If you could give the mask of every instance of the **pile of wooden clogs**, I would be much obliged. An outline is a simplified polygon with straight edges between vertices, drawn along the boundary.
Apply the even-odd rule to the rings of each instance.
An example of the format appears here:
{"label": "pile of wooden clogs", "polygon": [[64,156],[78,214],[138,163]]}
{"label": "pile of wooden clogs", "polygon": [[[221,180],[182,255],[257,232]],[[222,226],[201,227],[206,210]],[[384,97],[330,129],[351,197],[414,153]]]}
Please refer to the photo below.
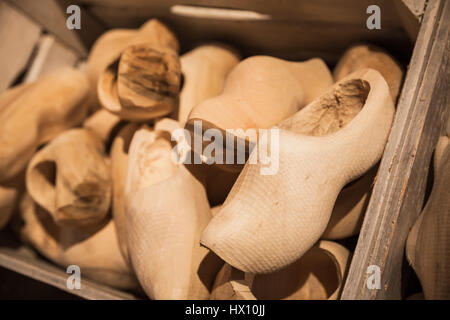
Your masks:
{"label": "pile of wooden clogs", "polygon": [[[152,299],[338,299],[352,253],[338,241],[358,233],[372,187],[394,117],[396,100],[402,83],[403,71],[396,61],[381,49],[365,44],[354,45],[345,52],[332,73],[319,57],[297,63],[267,56],[241,57],[236,49],[217,43],[202,45],[180,56],[177,37],[165,26],[154,18],[137,30],[111,30],[100,37],[92,48],[84,71],[67,68],[28,84],[18,86],[0,94],[0,228],[12,220],[21,220],[16,229],[22,239],[46,257],[61,266],[78,265],[85,276],[114,287],[129,290],[142,289]],[[244,161],[212,163],[203,154],[209,145],[202,143],[198,149],[187,140],[187,154],[202,161],[187,164],[176,160],[180,132],[205,139],[209,132],[230,134],[237,146],[229,148],[214,138],[215,155],[233,158],[242,145],[247,151]],[[267,164],[258,151],[263,136],[245,134],[259,129],[274,129],[276,139],[268,139],[267,151],[276,152],[276,171],[262,175]],[[415,237],[421,237],[418,228]]]}

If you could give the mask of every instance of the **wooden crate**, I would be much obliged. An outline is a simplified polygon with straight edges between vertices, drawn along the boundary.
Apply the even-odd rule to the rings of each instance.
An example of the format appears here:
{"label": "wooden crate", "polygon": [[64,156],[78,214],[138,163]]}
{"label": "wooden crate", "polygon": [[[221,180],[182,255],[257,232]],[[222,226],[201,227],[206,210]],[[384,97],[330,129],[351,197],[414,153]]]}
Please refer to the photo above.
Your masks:
{"label": "wooden crate", "polygon": [[[17,75],[28,69],[22,80],[27,81],[58,65],[72,65],[86,57],[90,45],[106,29],[117,27],[137,27],[149,18],[156,17],[169,25],[179,37],[183,53],[201,42],[213,40],[225,41],[239,48],[244,55],[266,54],[288,59],[299,60],[319,56],[332,66],[348,46],[359,41],[366,41],[384,47],[408,68],[402,91],[397,104],[397,112],[364,220],[342,294],[342,299],[399,299],[403,297],[402,276],[405,266],[404,247],[407,234],[422,208],[431,156],[438,137],[448,118],[449,100],[449,46],[450,2],[445,0],[327,0],[308,1],[208,0],[81,0],[77,1],[55,0],[7,0],[0,4],[0,19],[4,8],[12,9],[28,22],[30,40],[23,47],[21,59],[7,80],[0,79],[11,85]],[[38,257],[25,253],[30,251],[20,247],[13,249],[0,239],[0,265],[66,291],[67,273]],[[86,280],[82,290],[70,290],[71,293],[90,299],[131,299],[136,297]],[[70,4],[79,4],[82,9],[82,30],[68,30],[65,25],[65,9]],[[381,8],[381,30],[369,30],[366,26],[366,8],[374,3]],[[369,275],[366,271],[371,264],[381,267],[381,289],[368,289],[366,282]],[[53,56],[47,52],[49,47],[63,47],[77,58],[61,58],[61,52]],[[0,59],[1,69],[5,66],[4,60]],[[0,40],[5,37],[0,28]],[[43,31],[49,34],[42,38]]]}

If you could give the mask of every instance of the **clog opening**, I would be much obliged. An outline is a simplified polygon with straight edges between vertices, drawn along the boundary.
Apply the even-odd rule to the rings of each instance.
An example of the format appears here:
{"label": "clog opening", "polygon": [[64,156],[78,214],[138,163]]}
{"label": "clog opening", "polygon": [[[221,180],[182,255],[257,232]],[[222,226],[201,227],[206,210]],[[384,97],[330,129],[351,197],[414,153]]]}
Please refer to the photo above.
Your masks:
{"label": "clog opening", "polygon": [[326,251],[318,247],[314,247],[298,260],[284,269],[274,273],[261,275],[256,275],[253,281],[251,290],[254,296],[258,299],[276,299],[299,300],[313,299],[315,300],[328,299],[337,289],[341,283],[341,279],[338,264],[334,257]]}

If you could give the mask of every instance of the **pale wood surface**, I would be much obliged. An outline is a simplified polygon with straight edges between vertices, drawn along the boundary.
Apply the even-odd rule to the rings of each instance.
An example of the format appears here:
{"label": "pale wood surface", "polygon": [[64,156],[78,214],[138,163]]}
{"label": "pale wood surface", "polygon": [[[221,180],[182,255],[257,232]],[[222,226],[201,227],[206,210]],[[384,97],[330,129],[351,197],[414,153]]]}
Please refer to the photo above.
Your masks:
{"label": "pale wood surface", "polygon": [[39,77],[53,72],[62,67],[74,67],[79,58],[78,54],[64,45],[53,36],[51,35],[42,35],[39,41],[36,55],[33,60],[31,66],[27,71],[24,82],[31,82],[35,80]]}
{"label": "pale wood surface", "polygon": [[0,4],[0,37],[1,41],[0,50],[0,93],[8,88],[26,67],[33,52],[35,46],[39,39],[41,28],[35,23],[7,3],[2,1]]}
{"label": "pale wood surface", "polygon": [[[377,179],[362,228],[344,290],[341,299],[402,299],[401,284],[402,279],[401,272],[404,255],[405,240],[410,229],[422,208],[428,170],[432,153],[440,132],[448,116],[449,102],[449,57],[450,3],[444,0],[428,1],[427,7],[397,109],[397,114],[381,164]],[[381,269],[381,290],[369,290],[366,285],[368,275],[366,271],[369,265],[378,265]]]}
{"label": "pale wood surface", "polygon": [[90,16],[87,10],[81,10],[81,30],[69,30],[66,26],[66,20],[69,16],[66,12],[66,8],[73,3],[63,0],[6,0],[13,5],[25,13],[49,32],[56,36],[59,40],[75,50],[79,54],[84,57],[87,53],[87,49],[105,29],[102,24]]}

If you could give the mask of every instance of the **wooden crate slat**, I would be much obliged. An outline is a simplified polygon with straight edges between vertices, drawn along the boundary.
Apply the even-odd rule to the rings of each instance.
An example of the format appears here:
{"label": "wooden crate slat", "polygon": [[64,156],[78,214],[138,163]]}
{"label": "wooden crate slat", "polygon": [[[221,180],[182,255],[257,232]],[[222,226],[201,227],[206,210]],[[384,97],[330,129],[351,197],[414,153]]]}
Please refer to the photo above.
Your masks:
{"label": "wooden crate slat", "polygon": [[[443,0],[429,1],[427,7],[399,102],[396,116],[381,164],[377,180],[371,197],[341,299],[401,299],[401,271],[404,254],[405,241],[411,227],[422,208],[428,170],[432,153],[443,125],[448,116],[449,100],[449,40],[448,35],[450,27],[450,2]],[[381,268],[381,289],[368,289],[366,282],[368,278],[367,267],[374,264]]]}
{"label": "wooden crate slat", "polygon": [[0,2],[0,37],[1,41],[0,50],[0,93],[8,88],[24,70],[28,63],[34,48],[40,38],[41,29],[38,25],[5,2]]}
{"label": "wooden crate slat", "polygon": [[[268,14],[275,19],[303,20],[308,21],[323,22],[359,25],[364,24],[367,17],[366,8],[370,5],[377,5],[381,7],[383,18],[384,25],[399,25],[394,7],[394,1],[390,0],[320,0],[310,1],[248,0],[244,1],[240,0],[184,0],[186,1],[175,0],[79,0],[80,3],[92,6],[89,8],[99,7],[115,9],[123,9],[127,8],[131,9],[142,10],[148,13],[155,9],[157,13],[165,12],[169,12],[171,7],[175,5],[185,5],[200,6],[206,8],[220,8],[255,11],[259,13]],[[417,3],[424,0],[403,0],[414,10],[421,5]]]}
{"label": "wooden crate slat", "polygon": [[133,300],[137,298],[131,294],[117,290],[84,278],[81,272],[81,289],[67,289],[66,281],[69,275],[59,268],[40,259],[31,257],[32,256],[21,254],[19,249],[13,249],[0,247],[0,266],[11,270],[36,280],[46,283],[62,290],[86,299],[101,300]]}
{"label": "wooden crate slat", "polygon": [[416,40],[420,27],[420,23],[423,17],[423,13],[425,9],[426,5],[426,0],[404,0],[400,1],[394,1],[397,8],[398,14],[403,26],[408,34],[409,37],[414,41]]}
{"label": "wooden crate slat", "polygon": [[208,19],[176,16],[167,11],[167,8],[147,8],[125,7],[121,8],[113,7],[88,7],[92,12],[111,27],[136,28],[152,17],[157,17],[170,26],[178,37],[183,52],[192,49],[195,45],[206,41],[221,41],[239,48],[244,56],[264,54],[292,60],[302,60],[318,56],[330,63],[335,63],[343,52],[351,45],[358,41],[368,41],[391,49],[392,53],[399,58],[403,56],[409,57],[412,47],[412,42],[401,27],[401,21],[395,26],[383,28],[374,32],[366,28],[365,21],[367,14],[363,13],[358,17],[363,17],[363,22],[356,24],[344,24],[330,21],[326,22],[316,22],[299,19],[295,20],[245,20],[241,21]]}
{"label": "wooden crate slat", "polygon": [[35,80],[39,77],[53,72],[62,67],[70,66],[74,67],[79,58],[75,51],[68,48],[62,44],[54,37],[50,35],[44,35],[40,38],[36,55],[31,65],[26,74],[24,82],[31,82]]}
{"label": "wooden crate slat", "polygon": [[83,57],[87,55],[88,49],[92,44],[105,29],[103,25],[96,20],[92,18],[86,10],[81,10],[81,30],[69,30],[66,26],[66,21],[68,17],[66,13],[66,7],[73,3],[63,0],[41,0],[37,1],[33,0],[6,0],[11,4],[20,9],[39,24],[46,30],[50,32],[62,42],[76,51],[79,55]]}

